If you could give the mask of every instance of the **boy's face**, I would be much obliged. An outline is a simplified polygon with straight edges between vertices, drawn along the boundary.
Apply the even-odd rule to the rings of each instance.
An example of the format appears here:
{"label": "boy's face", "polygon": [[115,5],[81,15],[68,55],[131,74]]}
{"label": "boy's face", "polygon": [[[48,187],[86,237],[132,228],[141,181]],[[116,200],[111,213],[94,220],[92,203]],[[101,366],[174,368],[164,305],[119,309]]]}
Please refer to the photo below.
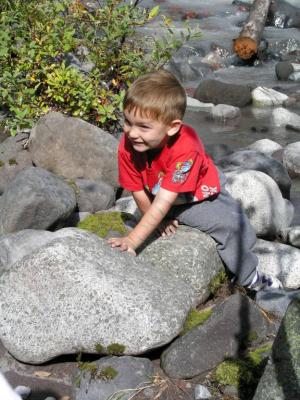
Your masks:
{"label": "boy's face", "polygon": [[125,119],[124,126],[124,131],[131,143],[134,149],[138,152],[145,152],[152,149],[162,148],[167,143],[168,137],[177,133],[181,125],[181,120],[173,120],[171,124],[167,125],[160,121],[142,116],[141,116],[139,112],[124,110],[124,115]]}

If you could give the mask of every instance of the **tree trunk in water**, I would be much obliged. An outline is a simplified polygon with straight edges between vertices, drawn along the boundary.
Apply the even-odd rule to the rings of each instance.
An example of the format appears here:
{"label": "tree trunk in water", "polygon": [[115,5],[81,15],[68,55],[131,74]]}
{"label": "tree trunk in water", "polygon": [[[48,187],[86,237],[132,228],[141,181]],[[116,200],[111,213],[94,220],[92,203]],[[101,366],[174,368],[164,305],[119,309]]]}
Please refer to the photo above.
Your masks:
{"label": "tree trunk in water", "polygon": [[238,54],[241,59],[246,60],[250,59],[253,55],[257,54],[265,24],[271,2],[271,0],[254,0],[251,8],[249,17],[247,22],[244,26],[238,38],[234,40],[234,51]]}

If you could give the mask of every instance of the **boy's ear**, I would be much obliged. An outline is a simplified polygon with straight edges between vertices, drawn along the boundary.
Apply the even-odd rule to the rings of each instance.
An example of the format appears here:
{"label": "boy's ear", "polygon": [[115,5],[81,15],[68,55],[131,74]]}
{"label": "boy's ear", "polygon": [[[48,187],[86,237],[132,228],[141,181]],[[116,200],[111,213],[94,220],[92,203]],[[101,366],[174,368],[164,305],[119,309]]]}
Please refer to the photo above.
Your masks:
{"label": "boy's ear", "polygon": [[176,134],[179,130],[182,124],[182,121],[178,119],[179,120],[174,120],[170,123],[168,127],[167,134],[168,136],[172,136]]}

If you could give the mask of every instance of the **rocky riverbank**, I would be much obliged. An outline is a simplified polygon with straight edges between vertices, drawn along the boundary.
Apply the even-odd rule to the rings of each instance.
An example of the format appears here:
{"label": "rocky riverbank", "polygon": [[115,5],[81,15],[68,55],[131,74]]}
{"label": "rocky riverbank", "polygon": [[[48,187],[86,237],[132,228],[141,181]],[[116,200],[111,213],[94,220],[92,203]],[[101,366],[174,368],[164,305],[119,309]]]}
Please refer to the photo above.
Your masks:
{"label": "rocky riverbank", "polygon": [[266,31],[267,49],[252,66],[238,65],[229,43],[238,32],[248,12],[245,3],[219,0],[215,6],[206,1],[197,7],[184,1],[175,7],[172,0],[161,4],[176,17],[179,29],[183,18],[199,19],[203,28],[204,40],[180,50],[167,67],[182,81],[190,95],[185,121],[193,126],[204,140],[208,152],[227,177],[227,189],[242,204],[258,237],[255,249],[261,270],[280,279],[285,289],[272,292],[246,293],[243,288],[233,287],[225,273],[212,239],[197,230],[181,226],[175,236],[165,240],[153,237],[135,258],[111,249],[105,242],[106,236],[126,233],[138,221],[139,215],[130,195],[119,191],[117,179],[117,138],[81,120],[52,112],[41,118],[31,132],[21,132],[15,137],[2,137],[0,145],[0,331],[0,369],[12,385],[29,400],[87,400],[146,399],[268,399],[296,400],[300,397],[299,354],[300,220],[300,159],[299,155],[300,105],[299,81],[290,78],[299,62],[300,47],[297,4],[278,2],[277,17],[286,22],[285,26],[276,26],[276,17]]}

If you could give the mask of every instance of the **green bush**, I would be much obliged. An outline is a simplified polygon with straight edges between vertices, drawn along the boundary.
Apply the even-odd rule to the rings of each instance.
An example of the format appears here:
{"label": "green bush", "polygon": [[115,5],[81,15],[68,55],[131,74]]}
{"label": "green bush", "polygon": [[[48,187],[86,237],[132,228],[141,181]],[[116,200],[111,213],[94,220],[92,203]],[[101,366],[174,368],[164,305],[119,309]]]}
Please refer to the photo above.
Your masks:
{"label": "green bush", "polygon": [[[113,133],[116,127],[125,90],[136,77],[148,71],[162,68],[172,55],[177,50],[188,40],[201,37],[199,28],[191,29],[188,25],[180,36],[176,35],[172,22],[167,18],[162,16],[162,24],[166,30],[163,38],[145,37],[138,31],[159,15],[159,7],[150,10],[139,6],[140,0],[125,3],[121,0],[105,0],[98,9],[90,11],[78,0],[17,0],[2,0],[0,4],[0,67],[2,72],[0,79],[0,103],[4,111],[8,113],[7,125],[13,135],[20,129],[30,127],[39,116],[51,110],[60,111],[73,116],[78,116]],[[75,67],[68,65],[67,61],[69,53],[75,54],[80,61],[92,65],[90,72],[86,73]]]}

